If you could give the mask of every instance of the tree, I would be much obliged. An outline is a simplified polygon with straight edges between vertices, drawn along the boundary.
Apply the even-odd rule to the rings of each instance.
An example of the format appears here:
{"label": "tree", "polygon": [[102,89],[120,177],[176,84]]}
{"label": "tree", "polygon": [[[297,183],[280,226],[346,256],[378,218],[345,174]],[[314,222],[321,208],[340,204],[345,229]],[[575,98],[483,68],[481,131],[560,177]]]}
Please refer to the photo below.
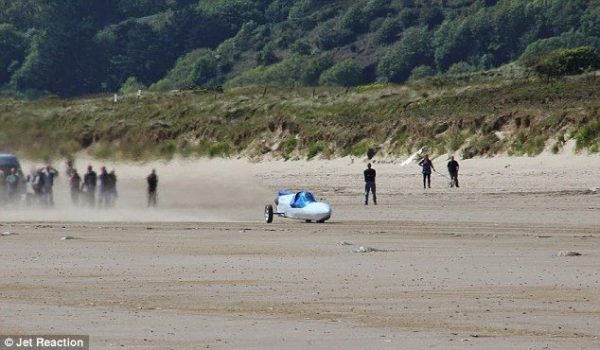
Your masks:
{"label": "tree", "polygon": [[464,74],[476,72],[478,68],[465,62],[460,62],[456,63],[451,66],[450,67],[447,72],[449,74]]}
{"label": "tree", "polygon": [[146,86],[142,83],[138,81],[135,77],[131,76],[125,81],[119,90],[120,94],[125,94],[137,92],[138,90],[142,90],[146,88]]}
{"label": "tree", "polygon": [[323,72],[335,64],[334,60],[331,55],[326,54],[316,57],[312,57],[303,63],[303,69],[300,75],[299,79],[302,84],[306,86],[315,86],[319,84],[319,79]]}
{"label": "tree", "polygon": [[359,85],[362,81],[362,68],[354,60],[348,59],[336,64],[324,72],[319,80],[320,85],[339,86],[343,86],[347,87]]}
{"label": "tree", "polygon": [[387,17],[383,22],[379,28],[374,35],[374,39],[376,43],[384,44],[388,44],[393,42],[397,40],[399,34],[402,29],[402,25],[399,19],[390,17]]}
{"label": "tree", "polygon": [[15,74],[13,81],[18,89],[25,90],[29,89],[46,90],[60,95],[71,96],[92,92],[98,90],[102,63],[98,60],[98,56],[92,39],[99,28],[104,26],[113,18],[115,6],[112,0],[101,1],[87,0],[68,0],[57,2],[49,0],[43,0],[41,6],[40,23],[43,29],[33,42],[24,63]]}
{"label": "tree", "polygon": [[540,54],[536,59],[532,59],[528,61],[531,68],[537,73],[548,78],[557,77],[567,75],[580,74],[589,69],[600,69],[600,53],[593,48],[584,46],[579,48],[555,50],[544,54]]}
{"label": "tree", "polygon": [[436,72],[431,66],[424,65],[420,65],[420,66],[415,67],[412,71],[410,75],[409,80],[412,81],[418,80],[433,76],[437,73]]}
{"label": "tree", "polygon": [[430,39],[430,35],[426,28],[421,27],[419,28],[412,28],[404,32],[403,38],[386,52],[379,62],[377,68],[377,73],[379,77],[392,82],[402,82],[407,80],[412,70],[419,65],[429,65],[433,63],[433,50]]}
{"label": "tree", "polygon": [[269,65],[275,63],[278,59],[276,55],[275,54],[275,50],[272,43],[268,43],[258,52],[256,62],[257,60],[257,64],[262,65]]}
{"label": "tree", "polygon": [[195,63],[192,70],[191,75],[191,79],[195,85],[200,86],[206,86],[217,85],[217,80],[219,73],[219,68],[217,59],[212,51],[208,51],[198,59]]}
{"label": "tree", "polygon": [[26,39],[15,27],[9,24],[0,24],[0,85],[9,81],[13,72],[22,62],[24,58]]}

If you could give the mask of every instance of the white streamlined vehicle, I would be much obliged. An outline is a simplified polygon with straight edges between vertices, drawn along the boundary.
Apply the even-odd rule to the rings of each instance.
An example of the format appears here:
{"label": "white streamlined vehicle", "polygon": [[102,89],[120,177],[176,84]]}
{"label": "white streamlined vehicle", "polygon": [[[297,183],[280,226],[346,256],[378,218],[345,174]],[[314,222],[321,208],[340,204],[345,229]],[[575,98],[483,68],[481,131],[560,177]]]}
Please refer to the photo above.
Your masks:
{"label": "white streamlined vehicle", "polygon": [[304,220],[310,222],[314,221],[319,223],[323,223],[331,217],[332,210],[330,205],[324,202],[318,202],[310,192],[304,191],[294,193],[287,191],[279,191],[277,198],[275,199],[276,209],[275,212],[272,205],[266,205],[264,214],[266,223],[272,223],[274,215],[293,219]]}

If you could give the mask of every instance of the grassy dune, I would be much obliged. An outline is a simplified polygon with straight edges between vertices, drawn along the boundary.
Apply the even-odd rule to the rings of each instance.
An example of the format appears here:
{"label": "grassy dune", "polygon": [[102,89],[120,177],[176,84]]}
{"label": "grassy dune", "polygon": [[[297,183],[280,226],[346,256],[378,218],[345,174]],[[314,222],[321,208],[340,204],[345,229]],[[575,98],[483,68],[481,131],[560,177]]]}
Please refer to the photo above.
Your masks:
{"label": "grassy dune", "polygon": [[426,144],[434,155],[456,151],[465,158],[502,152],[518,155],[535,155],[547,147],[557,153],[566,141],[573,138],[580,152],[597,152],[600,145],[600,79],[594,73],[547,82],[527,77],[508,66],[500,70],[471,75],[440,76],[400,86],[379,84],[350,89],[278,87],[251,87],[228,90],[222,93],[210,91],[174,91],[167,93],[147,92],[139,99],[134,95],[126,95],[117,103],[113,103],[112,96],[103,95],[67,100],[55,98],[27,101],[6,98],[0,99],[0,150],[18,153],[25,157],[39,159],[69,156],[83,150],[96,157],[138,160],[157,158],[169,158],[175,155],[220,157],[239,155],[254,158],[268,154],[286,159],[345,156],[351,154],[361,156],[370,151],[385,155],[405,154]]}

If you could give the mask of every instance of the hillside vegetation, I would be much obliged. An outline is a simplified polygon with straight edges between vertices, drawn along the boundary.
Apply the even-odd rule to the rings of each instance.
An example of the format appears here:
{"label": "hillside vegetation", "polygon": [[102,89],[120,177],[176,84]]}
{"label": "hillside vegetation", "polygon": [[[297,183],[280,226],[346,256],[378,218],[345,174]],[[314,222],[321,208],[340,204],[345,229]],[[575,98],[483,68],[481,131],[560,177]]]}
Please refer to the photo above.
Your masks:
{"label": "hillside vegetation", "polygon": [[[222,86],[229,88],[252,85],[311,86],[355,86],[376,83],[397,83],[447,73],[456,74],[483,71],[519,60],[530,63],[533,68],[551,50],[586,46],[598,50],[600,46],[600,0],[330,0],[63,0],[0,0],[0,89],[5,96],[36,97],[50,94],[68,97],[148,88],[155,91],[166,91],[188,87],[207,87]],[[551,77],[554,71],[544,73]]]}
{"label": "hillside vegetation", "polygon": [[518,155],[536,155],[545,148],[558,153],[569,139],[575,139],[578,151],[597,152],[600,145],[600,96],[598,71],[546,81],[511,64],[500,69],[477,73],[435,76],[403,85],[373,84],[353,88],[251,87],[215,90],[144,92],[139,99],[134,93],[124,95],[116,104],[109,94],[76,99],[44,98],[33,101],[5,98],[0,100],[0,150],[15,152],[30,158],[69,157],[82,150],[96,157],[142,160],[158,157],[170,158],[175,155],[216,157],[241,155],[251,158],[270,156],[291,159],[353,155],[360,157],[375,153],[379,156],[402,155],[426,145],[435,156],[453,151],[464,158],[493,155],[500,152]]}

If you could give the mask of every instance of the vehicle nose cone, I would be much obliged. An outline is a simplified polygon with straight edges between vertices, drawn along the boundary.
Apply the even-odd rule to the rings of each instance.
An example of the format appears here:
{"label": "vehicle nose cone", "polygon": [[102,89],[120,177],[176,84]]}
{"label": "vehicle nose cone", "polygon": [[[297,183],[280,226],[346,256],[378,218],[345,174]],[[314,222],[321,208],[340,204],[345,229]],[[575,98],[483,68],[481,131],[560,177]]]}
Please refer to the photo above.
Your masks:
{"label": "vehicle nose cone", "polygon": [[328,218],[331,215],[332,211],[332,209],[330,205],[326,203],[315,203],[319,205],[318,206],[316,209],[325,216],[325,214]]}

